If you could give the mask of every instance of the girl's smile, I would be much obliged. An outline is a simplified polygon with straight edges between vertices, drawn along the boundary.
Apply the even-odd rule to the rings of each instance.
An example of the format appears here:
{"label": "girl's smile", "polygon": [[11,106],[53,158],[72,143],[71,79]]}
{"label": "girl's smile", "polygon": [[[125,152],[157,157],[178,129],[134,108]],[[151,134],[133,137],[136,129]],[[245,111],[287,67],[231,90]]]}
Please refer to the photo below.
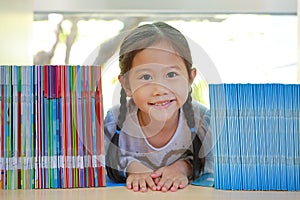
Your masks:
{"label": "girl's smile", "polygon": [[161,101],[152,103],[148,103],[153,106],[157,109],[164,109],[168,107],[173,103],[176,101],[174,100],[168,100],[164,101]]}

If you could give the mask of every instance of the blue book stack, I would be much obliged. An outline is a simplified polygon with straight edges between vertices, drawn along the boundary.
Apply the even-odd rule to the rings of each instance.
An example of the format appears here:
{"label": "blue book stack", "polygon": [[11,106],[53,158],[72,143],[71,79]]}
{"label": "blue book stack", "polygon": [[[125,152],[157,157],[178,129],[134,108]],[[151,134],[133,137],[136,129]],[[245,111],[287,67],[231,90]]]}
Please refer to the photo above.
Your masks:
{"label": "blue book stack", "polygon": [[282,190],[295,191],[300,190],[300,163],[299,159],[300,149],[299,113],[300,109],[299,105],[300,99],[300,85],[294,84],[211,84],[209,87],[210,97],[211,119],[212,132],[214,137],[215,163],[215,188],[227,190]]}

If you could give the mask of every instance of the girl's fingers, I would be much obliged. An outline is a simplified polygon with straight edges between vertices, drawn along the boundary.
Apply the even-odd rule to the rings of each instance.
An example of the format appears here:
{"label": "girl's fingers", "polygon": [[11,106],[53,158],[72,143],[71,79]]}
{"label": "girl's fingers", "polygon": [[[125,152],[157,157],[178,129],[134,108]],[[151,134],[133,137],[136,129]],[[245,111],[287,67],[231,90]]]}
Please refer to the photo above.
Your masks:
{"label": "girl's fingers", "polygon": [[185,179],[184,181],[183,179],[179,185],[179,189],[181,189],[185,188],[188,184],[189,183],[188,180],[189,179]]}
{"label": "girl's fingers", "polygon": [[126,182],[127,188],[136,192],[141,191],[141,192],[145,192],[148,190],[148,186],[151,190],[156,191],[160,191],[165,192],[169,191],[169,190],[174,192],[187,186],[188,182],[188,181],[187,177],[183,176],[177,176],[173,174],[172,175],[162,176],[157,177],[155,176],[159,174],[160,173],[159,170],[151,174],[133,174],[128,176]]}
{"label": "girl's fingers", "polygon": [[139,189],[136,191],[146,192],[147,191],[147,187],[145,179],[140,179],[139,182]]}
{"label": "girl's fingers", "polygon": [[151,174],[151,177],[154,179],[161,177],[165,168],[166,167],[163,167],[157,170]]}
{"label": "girl's fingers", "polygon": [[154,180],[155,185],[159,185],[158,184],[160,180],[160,177],[156,178]]}
{"label": "girl's fingers", "polygon": [[149,176],[146,180],[146,183],[151,190],[155,191],[157,188],[156,189],[156,184],[152,178],[150,177]]}
{"label": "girl's fingers", "polygon": [[136,192],[140,191],[142,192],[146,192],[148,187],[152,190],[156,190],[156,183],[155,185],[154,181],[149,175],[147,176],[135,175],[137,176],[132,175],[127,177],[126,184],[127,188]]}
{"label": "girl's fingers", "polygon": [[161,187],[161,191],[163,192],[167,192],[171,187],[173,185],[173,181],[169,179],[167,179],[163,185]]}
{"label": "girl's fingers", "polygon": [[128,189],[132,189],[132,179],[130,175],[126,180],[126,186]]}
{"label": "girl's fingers", "polygon": [[137,192],[138,190],[139,192],[139,181],[136,179],[135,178],[132,182],[132,187],[133,191]]}
{"label": "girl's fingers", "polygon": [[157,185],[157,190],[161,190],[161,191],[165,192],[169,190],[174,192],[178,190],[178,189],[182,189],[186,187],[188,185],[188,181],[189,180],[180,178],[178,179],[174,179],[168,178],[170,179],[164,179],[162,178]]}
{"label": "girl's fingers", "polygon": [[135,191],[139,191],[139,180],[131,176],[129,176],[126,181],[126,185],[128,189]]}
{"label": "girl's fingers", "polygon": [[172,187],[171,186],[170,191],[174,192],[178,190],[178,189],[182,189],[179,187],[183,184],[180,183],[182,182],[178,180],[176,181],[174,181]]}

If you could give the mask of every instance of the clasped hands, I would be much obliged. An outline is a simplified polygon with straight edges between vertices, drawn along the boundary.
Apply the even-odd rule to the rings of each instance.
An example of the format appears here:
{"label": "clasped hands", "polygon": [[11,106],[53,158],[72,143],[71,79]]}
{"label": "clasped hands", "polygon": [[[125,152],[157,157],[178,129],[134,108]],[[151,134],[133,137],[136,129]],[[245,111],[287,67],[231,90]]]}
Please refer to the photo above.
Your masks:
{"label": "clasped hands", "polygon": [[129,190],[145,192],[150,188],[153,191],[160,191],[165,192],[170,191],[174,192],[187,186],[189,182],[188,178],[191,172],[191,167],[189,163],[183,160],[179,160],[172,164],[168,166],[162,167],[155,171],[152,170],[140,163],[135,161],[130,164],[127,169],[127,173],[126,186]]}

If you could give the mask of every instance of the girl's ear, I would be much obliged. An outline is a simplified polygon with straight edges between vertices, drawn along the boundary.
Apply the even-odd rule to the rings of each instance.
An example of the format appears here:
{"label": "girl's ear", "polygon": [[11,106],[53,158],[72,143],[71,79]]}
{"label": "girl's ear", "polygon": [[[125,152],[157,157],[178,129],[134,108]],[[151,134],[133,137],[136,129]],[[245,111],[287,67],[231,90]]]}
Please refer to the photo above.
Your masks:
{"label": "girl's ear", "polygon": [[130,97],[132,96],[132,94],[129,83],[128,79],[123,76],[124,75],[119,75],[118,78],[119,82],[120,82],[122,87],[125,91],[127,96]]}
{"label": "girl's ear", "polygon": [[192,68],[190,74],[190,84],[192,84],[197,74],[197,70],[194,68]]}

